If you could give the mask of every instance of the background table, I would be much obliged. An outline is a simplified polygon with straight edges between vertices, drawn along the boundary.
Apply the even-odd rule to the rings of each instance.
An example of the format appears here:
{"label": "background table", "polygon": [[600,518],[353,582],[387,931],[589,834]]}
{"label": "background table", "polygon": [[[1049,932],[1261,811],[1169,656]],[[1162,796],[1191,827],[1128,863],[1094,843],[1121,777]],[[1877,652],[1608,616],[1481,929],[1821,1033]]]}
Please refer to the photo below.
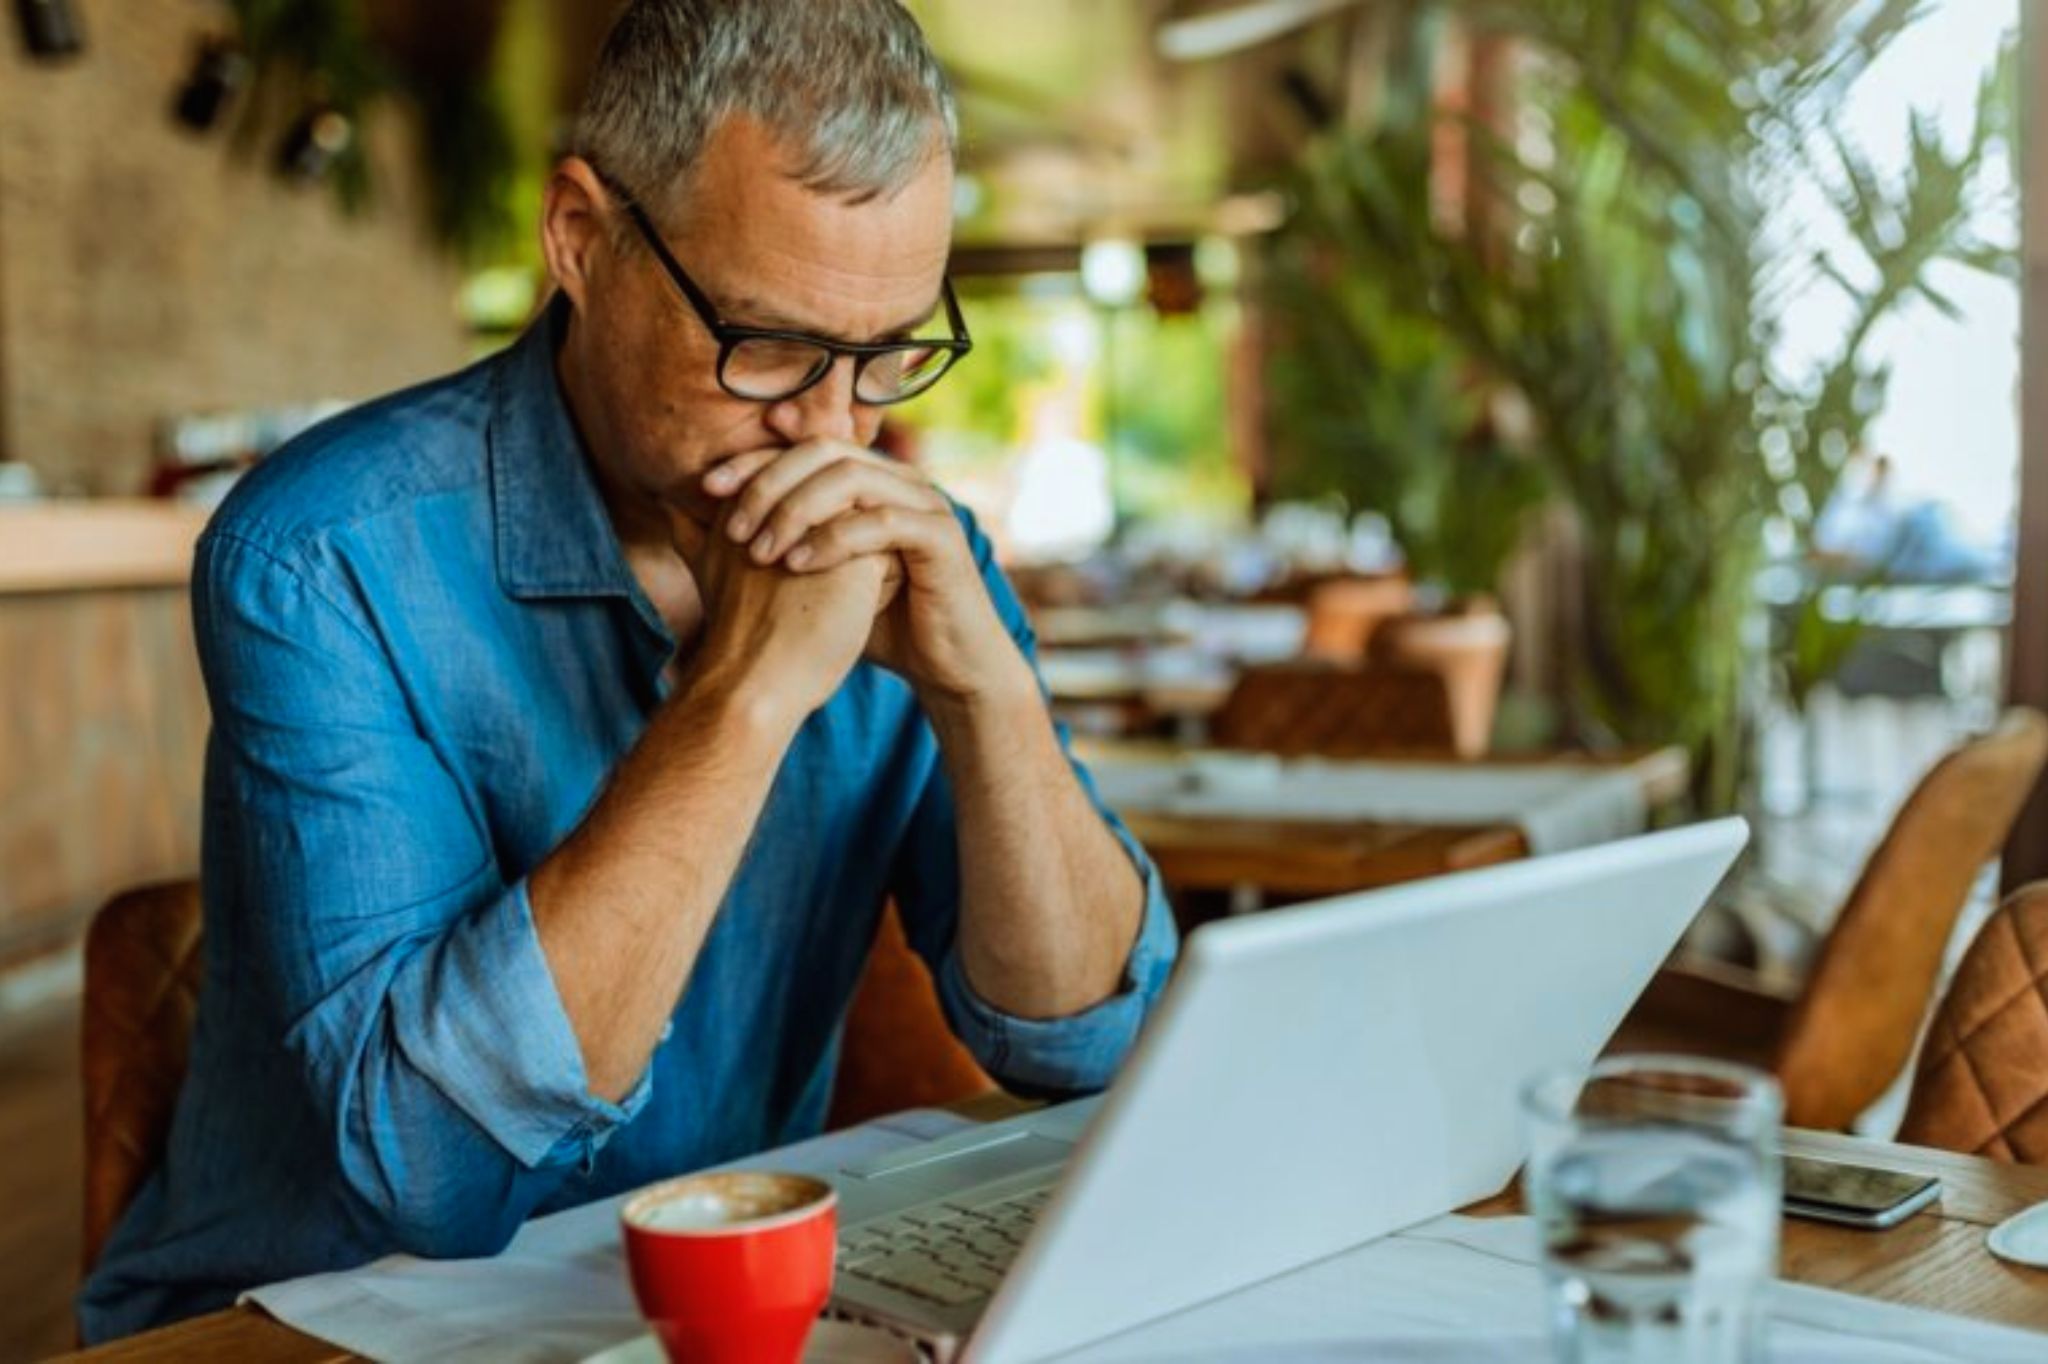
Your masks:
{"label": "background table", "polygon": [[[1985,1231],[2015,1212],[2048,1199],[2048,1169],[2000,1164],[1979,1158],[1821,1133],[1793,1132],[1787,1137],[1787,1151],[1942,1177],[1943,1192],[1937,1205],[1888,1231],[1864,1231],[1790,1219],[1784,1225],[1781,1273],[1788,1280],[1908,1305],[2048,1331],[2048,1272],[2014,1267],[1994,1258],[1984,1246]],[[68,1358],[100,1364],[163,1364],[230,1359],[251,1364],[337,1364],[358,1358],[247,1310],[237,1309],[204,1317]],[[1484,1215],[1521,1211],[1512,1191],[1467,1210]],[[997,1116],[1014,1102],[994,1095],[989,1101],[960,1108],[971,1116]]]}
{"label": "background table", "polygon": [[[1524,858],[1530,851],[1522,831],[1512,824],[1421,824],[1372,821],[1307,821],[1119,811],[1120,817],[1149,852],[1169,885],[1182,890],[1233,890],[1242,886],[1287,896],[1335,895]],[[1602,757],[1587,755],[1547,755],[1525,758],[1488,758],[1486,762],[1539,762],[1626,768],[1642,782],[1647,806],[1653,811],[1682,797],[1690,780],[1690,764],[1683,749],[1668,748]],[[1093,755],[1155,757],[1186,751],[1163,745],[1082,739],[1074,747],[1084,763]]]}

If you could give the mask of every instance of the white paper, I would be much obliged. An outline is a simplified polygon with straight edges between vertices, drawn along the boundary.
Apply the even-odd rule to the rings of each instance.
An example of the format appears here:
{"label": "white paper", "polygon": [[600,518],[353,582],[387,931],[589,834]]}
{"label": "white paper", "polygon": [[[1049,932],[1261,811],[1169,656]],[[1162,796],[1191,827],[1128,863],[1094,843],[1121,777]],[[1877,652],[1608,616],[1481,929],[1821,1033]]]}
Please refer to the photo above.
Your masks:
{"label": "white paper", "polygon": [[[1060,1364],[1263,1364],[1271,1362],[1407,1361],[1411,1364],[1482,1364],[1547,1360],[1550,1355],[1534,1225],[1525,1217],[1479,1218],[1448,1216],[1062,1357]],[[2048,1358],[2048,1337],[1782,1281],[1771,1286],[1771,1364],[2037,1364]]]}
{"label": "white paper", "polygon": [[[1353,1360],[1413,1364],[1521,1364],[1550,1358],[1534,1229],[1529,1219],[1447,1216],[1063,1356],[1060,1364],[1329,1364]],[[438,1262],[395,1256],[354,1271],[316,1276],[257,1290],[244,1297],[297,1329],[374,1360],[570,1364],[626,1345],[613,1359],[645,1355],[644,1327],[630,1298],[613,1199],[536,1220],[494,1259]],[[1779,1283],[1772,1287],[1771,1364],[2039,1364],[2048,1358],[2048,1337],[1816,1288]],[[964,1123],[947,1114],[917,1112],[734,1164],[821,1174],[956,1130]]]}
{"label": "white paper", "polygon": [[1105,802],[1118,811],[1195,817],[1465,825],[1510,824],[1522,830],[1534,855],[1568,851],[1641,833],[1647,825],[1647,804],[1639,776],[1628,770],[1576,764],[1444,764],[1304,759],[1268,765],[1271,771],[1240,763],[1241,775],[1221,755],[1147,759],[1103,754],[1087,761]]}
{"label": "white paper", "polygon": [[[442,1262],[394,1255],[355,1270],[312,1276],[254,1290],[242,1296],[289,1326],[373,1360],[403,1362],[428,1360],[483,1364],[566,1364],[631,1341],[647,1330],[630,1295],[617,1217],[622,1195],[534,1220],[522,1228],[503,1254],[487,1259]],[[920,1110],[720,1167],[773,1169],[821,1175],[971,1126],[955,1115]]]}

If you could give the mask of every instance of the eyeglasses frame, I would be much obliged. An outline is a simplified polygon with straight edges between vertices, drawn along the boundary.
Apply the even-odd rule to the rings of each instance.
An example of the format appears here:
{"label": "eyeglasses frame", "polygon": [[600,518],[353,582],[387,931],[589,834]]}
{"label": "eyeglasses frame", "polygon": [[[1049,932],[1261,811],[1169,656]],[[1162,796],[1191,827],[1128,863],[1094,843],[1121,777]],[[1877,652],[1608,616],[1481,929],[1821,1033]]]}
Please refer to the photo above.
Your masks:
{"label": "eyeglasses frame", "polygon": [[[941,295],[952,337],[885,342],[846,342],[796,330],[754,327],[726,321],[715,304],[678,261],[639,202],[600,172],[599,179],[623,204],[632,222],[673,284],[720,347],[714,373],[723,392],[744,402],[777,403],[795,398],[823,381],[843,355],[855,360],[853,389],[857,401],[866,406],[891,406],[922,395],[939,382],[974,346],[949,276],[941,279]],[[822,349],[826,358],[799,384],[781,395],[766,397],[737,391],[726,379],[727,360],[741,343],[758,340],[803,344]],[[952,356],[942,369],[919,389],[876,402],[859,396],[860,378],[869,363],[885,355],[920,349],[943,350]]]}

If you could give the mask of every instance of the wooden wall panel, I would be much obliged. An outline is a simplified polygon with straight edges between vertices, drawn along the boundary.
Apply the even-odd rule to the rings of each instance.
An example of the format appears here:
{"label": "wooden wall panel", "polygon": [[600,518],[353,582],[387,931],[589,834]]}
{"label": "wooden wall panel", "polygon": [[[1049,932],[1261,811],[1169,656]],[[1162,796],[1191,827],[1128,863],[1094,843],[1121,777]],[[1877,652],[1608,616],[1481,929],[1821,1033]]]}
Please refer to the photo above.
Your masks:
{"label": "wooden wall panel", "polygon": [[59,944],[72,936],[92,909],[115,891],[149,880],[193,873],[197,864],[202,760],[208,721],[184,587],[80,593],[0,594],[0,674],[6,677],[6,702],[0,706],[0,961]]}

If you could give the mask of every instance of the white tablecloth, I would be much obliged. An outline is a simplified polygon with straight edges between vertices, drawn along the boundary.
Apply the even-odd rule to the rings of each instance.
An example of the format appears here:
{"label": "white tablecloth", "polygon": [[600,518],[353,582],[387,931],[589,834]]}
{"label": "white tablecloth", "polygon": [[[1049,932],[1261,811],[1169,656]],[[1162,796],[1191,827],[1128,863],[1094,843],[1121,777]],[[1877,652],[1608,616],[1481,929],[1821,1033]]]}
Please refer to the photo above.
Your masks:
{"label": "white tablecloth", "polygon": [[[1548,1360],[1535,1238],[1528,1219],[1447,1216],[1283,1275],[1062,1357],[1074,1364],[1284,1364],[1335,1361],[1483,1364]],[[614,1199],[536,1220],[523,1229],[503,1255],[485,1260],[434,1262],[395,1255],[355,1271],[316,1276],[259,1289],[246,1296],[290,1326],[375,1360],[511,1364],[572,1364],[644,1336],[626,1281]],[[1773,1364],[2038,1364],[2048,1357],[2048,1337],[1798,1285],[1776,1284],[1771,1296]],[[738,1163],[822,1174],[963,1126],[956,1116],[928,1112],[908,1114]]]}
{"label": "white tablecloth", "polygon": [[[1339,1361],[1409,1364],[1541,1364],[1551,1358],[1534,1229],[1529,1219],[1447,1216],[1062,1357],[1062,1364],[1329,1364]],[[2035,1364],[2048,1358],[2048,1337],[1801,1285],[1778,1283],[1771,1285],[1769,1355],[1772,1364]]]}
{"label": "white tablecloth", "polygon": [[[397,1254],[356,1270],[312,1276],[256,1289],[244,1296],[287,1325],[373,1360],[459,1364],[571,1364],[635,1339],[646,1332],[628,1285],[617,1216],[624,1195],[530,1221],[497,1258],[435,1262]],[[733,1164],[820,1175],[964,1128],[966,1120],[946,1113],[919,1110]]]}
{"label": "white tablecloth", "polygon": [[1534,855],[1589,846],[1643,832],[1647,822],[1647,803],[1640,779],[1631,771],[1576,764],[1440,764],[1306,759],[1283,761],[1270,755],[1215,753],[1181,757],[1098,756],[1087,762],[1106,802],[1118,811],[1226,818],[1468,825],[1513,824],[1522,830]]}

